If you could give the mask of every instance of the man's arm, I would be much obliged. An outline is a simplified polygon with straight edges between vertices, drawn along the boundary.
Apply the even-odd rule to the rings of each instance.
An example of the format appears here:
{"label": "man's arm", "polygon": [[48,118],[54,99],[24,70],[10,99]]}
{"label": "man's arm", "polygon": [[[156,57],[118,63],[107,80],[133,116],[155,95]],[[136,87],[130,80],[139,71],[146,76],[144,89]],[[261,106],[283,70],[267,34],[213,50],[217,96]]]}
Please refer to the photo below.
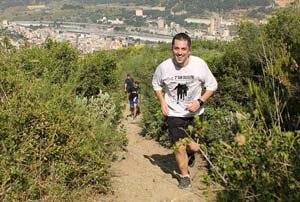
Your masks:
{"label": "man's arm", "polygon": [[168,107],[165,101],[163,92],[161,91],[163,90],[157,90],[156,89],[155,94],[159,101],[161,106],[161,110],[164,116],[168,116],[169,112],[168,111]]}
{"label": "man's arm", "polygon": [[[201,97],[196,100],[189,102],[186,108],[188,110],[192,112],[194,112],[198,110],[201,104],[207,101],[214,93],[217,90],[218,84],[215,78],[212,73],[208,67],[206,63],[204,63],[203,70],[204,71],[203,74],[205,75],[204,80],[205,92]],[[199,99],[201,100],[199,101],[198,99]]]}
{"label": "man's arm", "polygon": [[214,91],[208,90],[205,91],[205,92],[199,99],[203,101],[204,102],[206,102],[214,93]]}

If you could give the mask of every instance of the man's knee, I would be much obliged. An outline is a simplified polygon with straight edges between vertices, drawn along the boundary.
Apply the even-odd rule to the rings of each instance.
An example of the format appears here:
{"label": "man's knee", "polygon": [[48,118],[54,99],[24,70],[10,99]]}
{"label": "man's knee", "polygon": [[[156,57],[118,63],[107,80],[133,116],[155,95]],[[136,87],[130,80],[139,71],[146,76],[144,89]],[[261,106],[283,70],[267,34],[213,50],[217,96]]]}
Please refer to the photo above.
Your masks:
{"label": "man's knee", "polygon": [[188,146],[189,150],[193,152],[198,152],[200,149],[200,145],[199,144],[195,142],[191,142]]}
{"label": "man's knee", "polygon": [[181,154],[185,154],[186,152],[186,145],[183,144],[179,141],[178,140],[175,144],[175,153]]}

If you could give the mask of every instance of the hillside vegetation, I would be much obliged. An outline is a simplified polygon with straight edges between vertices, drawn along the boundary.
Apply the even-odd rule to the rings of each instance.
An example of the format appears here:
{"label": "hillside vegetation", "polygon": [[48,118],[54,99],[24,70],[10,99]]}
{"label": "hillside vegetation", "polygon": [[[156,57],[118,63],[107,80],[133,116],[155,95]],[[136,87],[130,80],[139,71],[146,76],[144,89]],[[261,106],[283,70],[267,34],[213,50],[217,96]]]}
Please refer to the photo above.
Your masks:
{"label": "hillside vegetation", "polygon": [[110,183],[108,169],[114,157],[114,151],[127,142],[123,131],[116,129],[119,124],[122,97],[117,96],[117,92],[110,91],[118,87],[117,79],[120,77],[114,54],[107,52],[99,52],[92,55],[88,55],[83,58],[78,56],[78,52],[67,43],[56,43],[48,40],[43,47],[23,47],[18,51],[7,44],[9,40],[3,40],[0,51],[0,133],[0,185],[0,201],[20,201],[37,200],[56,201],[79,199],[81,195],[86,198],[90,193],[107,191]]}
{"label": "hillside vegetation", "polygon": [[[216,11],[221,9],[224,10],[229,10],[241,8],[246,8],[258,6],[264,6],[269,5],[274,1],[270,0],[216,0],[212,1],[208,0],[187,0],[183,3],[187,5],[187,10],[201,9],[206,10],[212,10]],[[132,0],[134,1],[126,0],[109,0],[111,1],[103,0],[85,0],[84,3],[80,0],[71,0],[73,1],[64,0],[65,3],[76,4],[103,4],[112,3],[131,4],[135,4],[138,6],[143,6],[147,5],[154,6],[165,6],[168,8],[172,8],[177,4],[183,2],[178,0],[166,0],[162,1],[152,0]],[[57,0],[34,0],[36,1],[30,0],[3,0],[0,4],[1,8],[6,8],[12,6],[23,6],[29,4],[48,4],[53,2],[57,2]]]}
{"label": "hillside vegetation", "polygon": [[[109,168],[119,147],[127,144],[123,131],[118,127],[124,98],[123,88],[125,75],[129,73],[140,82],[142,89],[142,106],[144,134],[166,146],[170,145],[159,104],[154,96],[151,85],[152,75],[157,65],[165,59],[171,56],[170,44],[159,44],[155,46],[137,46],[115,51],[103,51],[81,56],[69,43],[57,43],[49,40],[41,47],[30,47],[26,44],[18,51],[9,44],[8,38],[3,38],[0,50],[0,172],[0,201],[9,201],[48,200],[52,201],[73,200],[88,197],[90,193],[105,193],[109,188],[110,181]],[[211,41],[194,41],[192,45],[193,55],[199,56],[207,61],[219,84],[219,89],[207,104],[204,120],[199,122],[189,131],[195,133],[202,149],[226,180],[225,184],[213,169],[200,180],[208,185],[212,183],[221,183],[225,190],[218,192],[218,201],[297,201],[300,197],[300,134],[299,130],[300,120],[300,71],[299,67],[300,61],[300,20],[299,9],[290,9],[278,13],[271,18],[268,24],[260,26],[249,23],[240,24],[238,38],[231,42],[225,43]]]}
{"label": "hillside vegetation", "polygon": [[[109,1],[105,0],[92,0],[80,1],[68,0],[60,1],[54,0],[34,1],[30,0],[22,1],[18,0],[10,1],[5,0],[0,2],[0,8],[3,12],[0,16],[6,19],[13,20],[62,20],[71,21],[92,22],[97,23],[95,22],[103,17],[103,16],[115,18],[133,18],[135,15],[134,9],[140,7],[147,8],[144,12],[148,17],[157,18],[157,17],[172,18],[171,12],[177,12],[186,11],[182,18],[193,17],[202,17],[207,16],[208,12],[217,12],[223,14],[240,9],[248,10],[249,12],[254,9],[257,12],[270,12],[269,10],[265,10],[264,7],[272,4],[274,0],[213,0],[215,1],[207,0],[187,0],[183,1],[177,0],[172,0],[158,1],[154,0],[132,1],[124,0],[120,1],[114,0]],[[46,10],[30,10],[26,8],[29,5],[37,5],[39,4],[45,4],[47,8]],[[155,7],[165,7],[165,11],[160,11],[148,9]],[[179,22],[175,17],[172,21]],[[261,7],[260,11],[256,10]]]}

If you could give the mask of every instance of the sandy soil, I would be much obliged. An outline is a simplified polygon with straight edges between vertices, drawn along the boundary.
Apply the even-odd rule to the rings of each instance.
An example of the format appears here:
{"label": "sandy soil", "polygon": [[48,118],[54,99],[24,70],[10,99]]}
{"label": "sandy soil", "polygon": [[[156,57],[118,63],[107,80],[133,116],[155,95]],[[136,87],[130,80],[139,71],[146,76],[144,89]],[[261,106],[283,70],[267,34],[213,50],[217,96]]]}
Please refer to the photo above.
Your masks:
{"label": "sandy soil", "polygon": [[113,175],[112,182],[113,193],[101,197],[97,202],[195,202],[214,201],[212,197],[205,197],[202,192],[207,188],[203,185],[201,185],[199,178],[200,172],[204,172],[205,163],[198,154],[196,157],[196,162],[194,167],[190,169],[192,181],[192,187],[185,190],[179,189],[176,175],[174,173],[177,169],[174,155],[171,150],[163,147],[153,140],[149,140],[141,135],[141,128],[139,125],[141,118],[141,115],[134,120],[132,118],[124,119],[123,123],[126,129],[129,142],[126,150],[120,155],[120,159],[112,164],[112,171]]}

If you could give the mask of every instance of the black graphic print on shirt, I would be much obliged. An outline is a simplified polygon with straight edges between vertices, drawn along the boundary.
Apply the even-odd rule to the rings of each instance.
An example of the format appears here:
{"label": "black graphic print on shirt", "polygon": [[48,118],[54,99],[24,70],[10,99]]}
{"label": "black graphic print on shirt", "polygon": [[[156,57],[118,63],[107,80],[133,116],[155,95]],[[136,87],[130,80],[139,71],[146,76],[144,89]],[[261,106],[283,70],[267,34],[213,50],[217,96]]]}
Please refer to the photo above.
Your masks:
{"label": "black graphic print on shirt", "polygon": [[181,84],[179,83],[175,88],[174,90],[177,89],[177,105],[179,102],[179,100],[184,100],[185,96],[187,96],[187,94],[188,88],[186,84]]}

